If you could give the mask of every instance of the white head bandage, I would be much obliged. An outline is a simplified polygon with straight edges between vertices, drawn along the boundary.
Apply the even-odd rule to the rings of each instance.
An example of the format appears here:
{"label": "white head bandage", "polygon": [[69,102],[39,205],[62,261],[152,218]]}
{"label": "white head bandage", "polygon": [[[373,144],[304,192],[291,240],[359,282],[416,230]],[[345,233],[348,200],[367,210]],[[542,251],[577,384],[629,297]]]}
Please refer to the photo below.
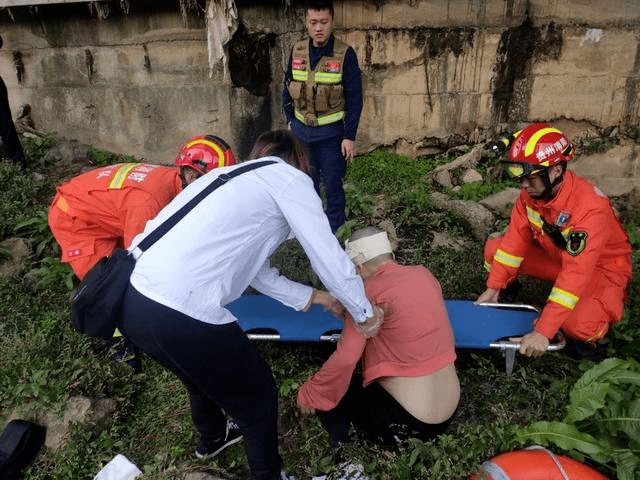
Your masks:
{"label": "white head bandage", "polygon": [[392,253],[392,249],[386,232],[382,232],[353,241],[345,240],[345,251],[355,265],[360,265],[380,255],[387,253]]}

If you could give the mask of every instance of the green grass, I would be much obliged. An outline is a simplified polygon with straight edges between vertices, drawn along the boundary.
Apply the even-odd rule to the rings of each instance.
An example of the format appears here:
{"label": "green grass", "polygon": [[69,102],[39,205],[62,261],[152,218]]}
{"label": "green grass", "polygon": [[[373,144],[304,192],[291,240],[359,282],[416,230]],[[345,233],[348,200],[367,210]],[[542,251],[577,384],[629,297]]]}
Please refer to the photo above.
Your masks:
{"label": "green grass", "polygon": [[[196,460],[191,456],[198,437],[191,423],[186,390],[172,374],[145,358],[143,373],[134,376],[125,365],[109,362],[101,344],[75,334],[68,321],[68,303],[75,281],[69,267],[59,262],[55,243],[45,227],[45,214],[54,192],[55,179],[43,180],[24,174],[7,163],[0,162],[0,241],[18,234],[30,240],[34,252],[24,270],[17,276],[0,278],[0,428],[12,412],[25,416],[32,412],[51,412],[61,415],[69,395],[115,399],[117,408],[110,424],[88,426],[74,425],[65,446],[57,453],[44,449],[35,463],[24,471],[26,480],[92,478],[107,461],[120,452],[144,470],[146,479],[177,479],[189,472],[208,472],[223,478],[249,478],[242,443],[229,449],[210,463]],[[459,350],[457,364],[462,386],[462,403],[448,432],[433,442],[414,441],[397,451],[388,451],[366,442],[352,447],[350,452],[362,462],[371,479],[466,479],[481,463],[497,453],[523,447],[517,432],[537,422],[563,422],[575,383],[593,364],[574,361],[558,352],[535,360],[518,356],[513,376],[504,374],[504,360],[499,352]],[[426,265],[439,278],[446,298],[473,298],[483,291],[482,245],[474,241],[459,217],[436,209],[428,199],[433,187],[422,179],[435,166],[451,160],[443,157],[412,159],[383,152],[374,152],[357,158],[346,177],[349,221],[344,231],[370,223],[372,211],[384,196],[384,216],[394,222],[401,242],[396,256],[400,262]],[[258,343],[258,349],[272,367],[280,392],[280,447],[286,468],[300,480],[331,470],[328,438],[316,417],[300,417],[295,404],[297,386],[331,354],[333,345]],[[640,283],[634,276],[623,320],[607,336],[609,353],[621,359],[637,358],[640,352],[640,328],[638,324]],[[288,241],[271,259],[291,279],[321,286],[298,243]],[[540,306],[551,286],[525,278],[522,301]],[[465,188],[456,197],[477,200],[506,186],[497,181]],[[466,243],[462,250],[431,245],[435,231]],[[624,219],[636,250],[640,246],[637,217]],[[597,466],[608,476],[616,472],[613,456]],[[100,153],[100,161],[111,162],[121,157]],[[30,151],[43,156],[45,140]],[[637,270],[640,260],[635,250],[634,266]],[[557,453],[577,453],[555,447]],[[47,166],[41,159],[32,164]]]}

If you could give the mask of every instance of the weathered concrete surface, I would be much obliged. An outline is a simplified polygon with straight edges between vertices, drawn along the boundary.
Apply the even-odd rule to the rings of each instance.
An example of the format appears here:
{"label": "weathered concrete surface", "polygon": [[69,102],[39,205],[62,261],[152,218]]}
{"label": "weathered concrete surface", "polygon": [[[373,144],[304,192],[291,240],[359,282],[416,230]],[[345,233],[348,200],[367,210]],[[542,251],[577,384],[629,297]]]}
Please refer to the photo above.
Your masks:
{"label": "weathered concrete surface", "polygon": [[412,1],[402,0],[393,0],[378,2],[356,1],[335,2],[336,21],[346,28],[361,28],[372,29],[383,28],[410,28],[466,26],[504,26],[512,22],[518,22],[518,18],[522,18],[529,2],[525,0],[495,1],[488,0],[468,0],[464,1],[446,0]]}
{"label": "weathered concrete surface", "polygon": [[633,123],[638,122],[638,97],[628,98],[627,84],[630,79],[637,76],[639,72],[630,68],[636,63],[635,58],[638,52],[638,29],[603,29],[568,27],[564,30],[562,52],[558,60],[536,63],[532,70],[533,85],[530,103],[530,117],[535,118],[553,118],[566,117],[578,120],[588,120],[599,125],[615,125],[623,121],[628,101],[634,102]]}
{"label": "weathered concrete surface", "polygon": [[635,189],[640,191],[640,149],[637,145],[627,144],[615,146],[603,153],[596,153],[578,156],[569,163],[569,168],[591,181],[603,191],[609,197],[628,195]]}
{"label": "weathered concrete surface", "polygon": [[[612,0],[605,3],[582,0],[410,0],[368,2],[361,0],[336,0],[336,34],[355,48],[363,73],[365,103],[356,146],[358,154],[383,145],[411,155],[426,154],[456,143],[478,142],[523,120],[572,121],[574,125],[632,127],[640,124],[640,3],[635,0]],[[35,127],[105,149],[163,163],[170,163],[185,140],[198,133],[215,133],[228,140],[242,158],[260,131],[285,126],[281,105],[282,80],[291,45],[304,34],[300,9],[243,2],[238,9],[242,25],[227,48],[230,62],[209,70],[204,18],[191,14],[183,19],[177,1],[133,1],[127,16],[114,4],[106,20],[99,20],[82,4],[39,7],[36,12],[25,7],[0,11],[0,28],[5,45],[0,51],[0,71],[7,85],[14,114],[22,103],[32,104]]]}

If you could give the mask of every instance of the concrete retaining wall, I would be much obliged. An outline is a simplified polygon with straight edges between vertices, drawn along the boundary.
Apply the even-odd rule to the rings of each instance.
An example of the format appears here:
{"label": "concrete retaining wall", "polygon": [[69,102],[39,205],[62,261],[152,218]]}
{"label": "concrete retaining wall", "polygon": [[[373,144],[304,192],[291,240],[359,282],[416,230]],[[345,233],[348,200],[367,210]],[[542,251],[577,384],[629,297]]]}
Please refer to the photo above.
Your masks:
{"label": "concrete retaining wall", "polygon": [[[365,104],[356,147],[359,154],[385,144],[413,156],[456,143],[481,140],[520,121],[568,119],[599,126],[639,126],[640,34],[640,3],[635,0],[611,0],[605,3],[586,0],[406,0],[376,1],[336,0],[336,34],[355,47],[363,73]],[[282,77],[292,43],[304,34],[300,8],[277,6],[264,7],[254,2],[237,2],[243,27],[227,47],[229,62],[209,70],[206,29],[203,16],[192,14],[183,19],[177,1],[131,0],[128,15],[113,1],[108,18],[101,20],[84,4],[0,9],[0,31],[5,43],[0,52],[0,72],[7,85],[14,114],[21,103],[31,103],[36,127],[98,147],[163,163],[171,162],[184,140],[199,133],[215,133],[227,139],[241,156],[247,154],[255,137],[263,130],[285,126],[281,106]]]}

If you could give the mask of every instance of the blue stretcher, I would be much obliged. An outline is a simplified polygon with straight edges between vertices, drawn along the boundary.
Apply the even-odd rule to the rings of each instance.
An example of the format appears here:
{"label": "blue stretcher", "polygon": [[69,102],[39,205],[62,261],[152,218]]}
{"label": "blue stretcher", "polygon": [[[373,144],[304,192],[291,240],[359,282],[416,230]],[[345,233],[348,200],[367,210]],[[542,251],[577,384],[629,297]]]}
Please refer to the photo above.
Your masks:
{"label": "blue stretcher", "polygon": [[[244,295],[225,307],[238,319],[240,325],[251,340],[267,340],[289,342],[298,342],[339,341],[343,322],[318,305],[314,305],[306,312],[299,312],[267,296],[261,295]],[[521,336],[532,331],[532,324],[539,314],[537,309],[528,305],[504,304],[476,304],[472,301],[460,300],[446,300],[445,302],[455,339],[456,348],[467,349],[497,349],[503,352],[506,359],[506,372],[511,375],[519,344],[508,341],[509,337]],[[551,344],[547,350],[554,351],[564,348],[564,339],[560,339],[557,343]]]}

